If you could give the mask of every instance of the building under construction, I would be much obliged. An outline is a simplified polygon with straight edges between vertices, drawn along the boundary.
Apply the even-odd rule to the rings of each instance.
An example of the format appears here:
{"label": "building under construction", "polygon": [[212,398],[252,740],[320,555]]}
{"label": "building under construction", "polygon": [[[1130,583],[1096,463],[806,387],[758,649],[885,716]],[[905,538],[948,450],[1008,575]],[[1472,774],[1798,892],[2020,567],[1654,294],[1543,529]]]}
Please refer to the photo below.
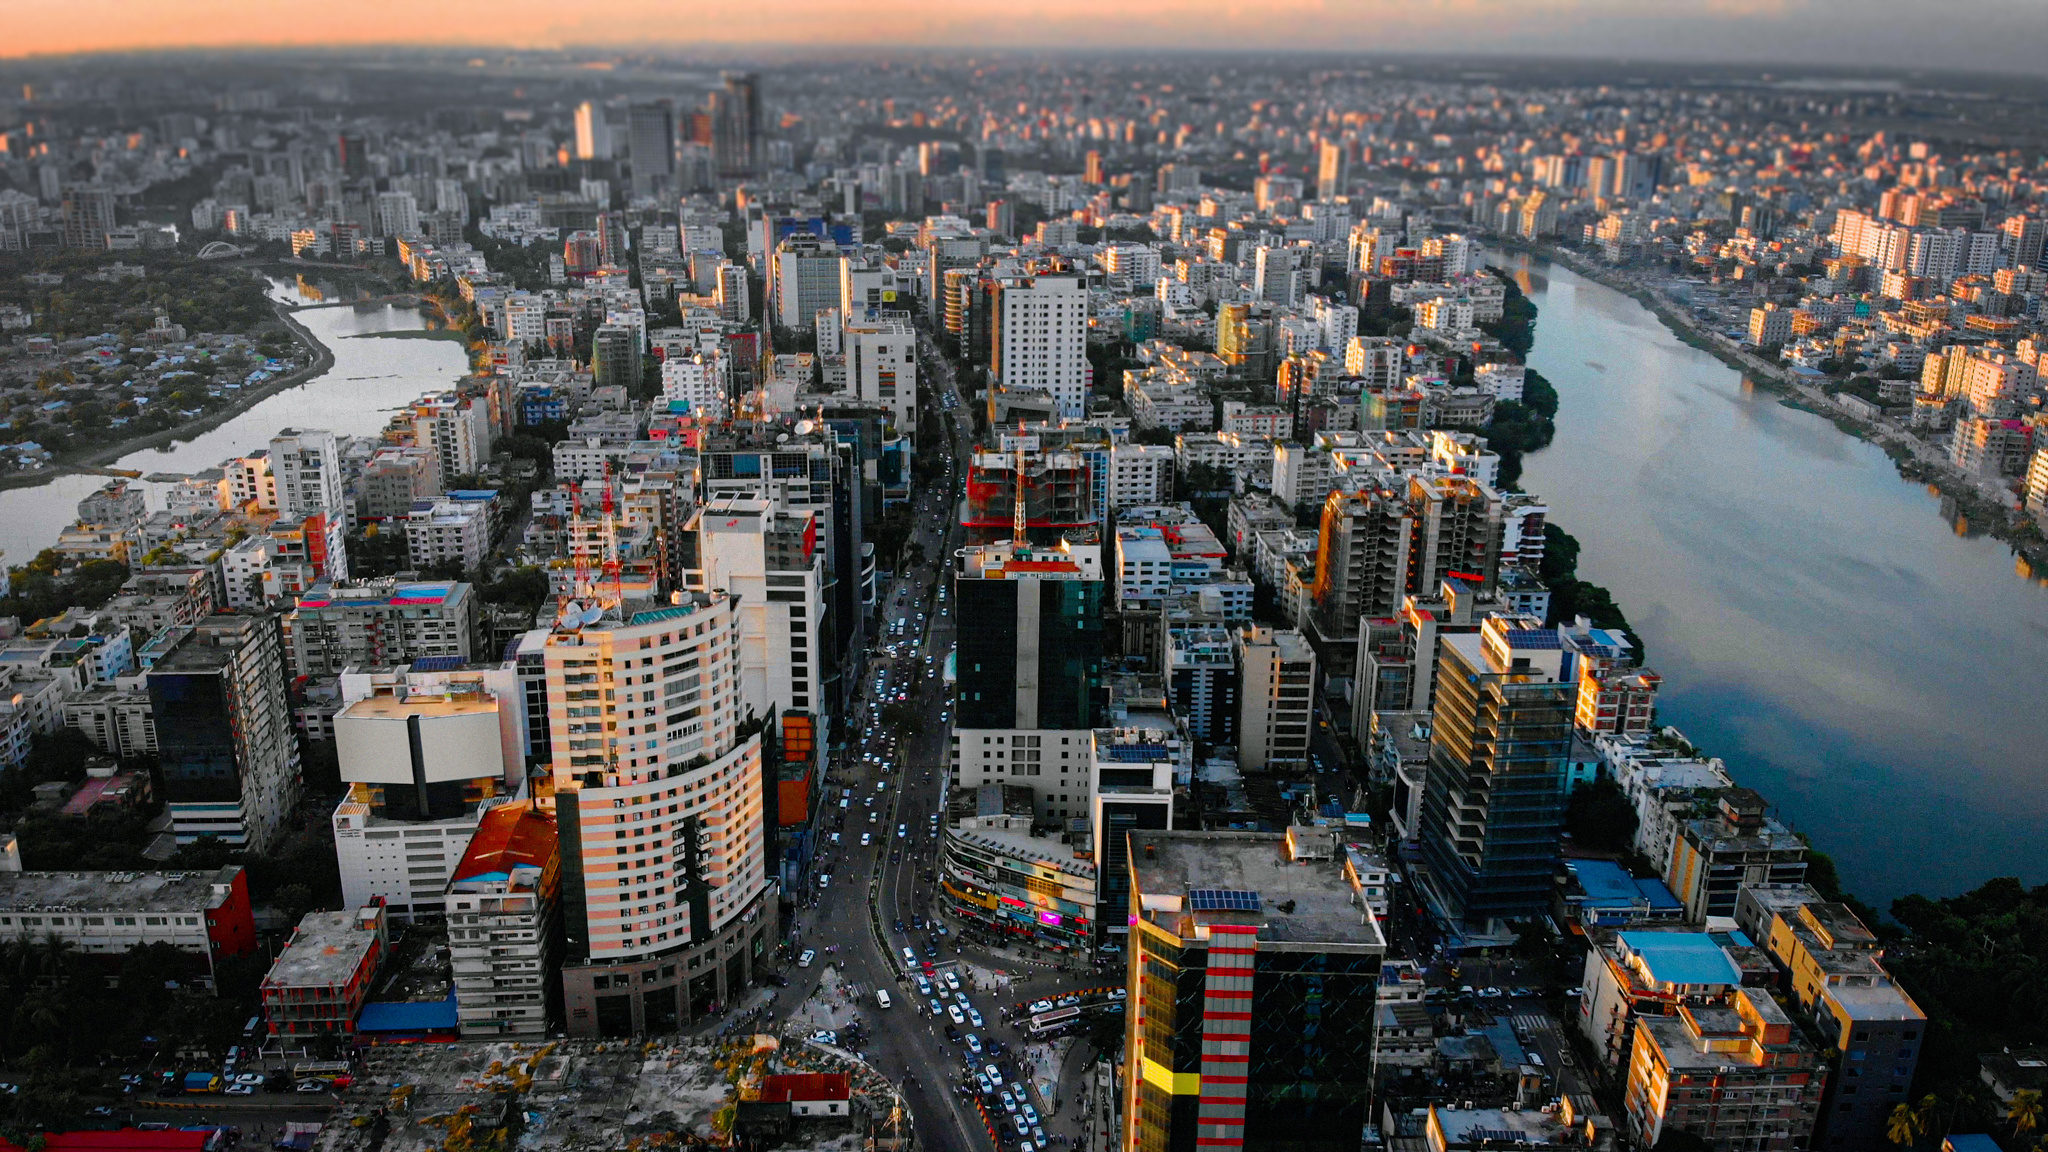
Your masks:
{"label": "building under construction", "polygon": [[1050,546],[1062,539],[1080,541],[1093,531],[1097,540],[1102,527],[1096,513],[1090,460],[1083,453],[1059,451],[1011,453],[979,451],[971,458],[962,520],[970,544],[988,544],[1015,538],[1017,500],[1021,491],[1025,524],[1032,542]]}

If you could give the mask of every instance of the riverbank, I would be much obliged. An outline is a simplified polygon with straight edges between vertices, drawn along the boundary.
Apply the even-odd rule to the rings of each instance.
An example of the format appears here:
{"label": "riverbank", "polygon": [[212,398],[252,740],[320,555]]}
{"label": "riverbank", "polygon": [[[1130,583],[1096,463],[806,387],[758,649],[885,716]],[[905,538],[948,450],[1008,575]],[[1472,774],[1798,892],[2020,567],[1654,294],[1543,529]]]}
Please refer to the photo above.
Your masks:
{"label": "riverbank", "polygon": [[166,429],[66,455],[50,467],[0,476],[0,489],[15,489],[39,486],[66,474],[107,474],[99,470],[134,452],[192,439],[225,424],[272,396],[302,385],[332,369],[334,353],[290,313],[284,304],[272,303],[278,318],[313,355],[312,361],[304,367],[282,375],[253,388],[243,389],[225,406]]}
{"label": "riverbank", "polygon": [[1496,237],[1488,241],[1494,246],[1558,263],[1578,274],[1631,298],[1651,312],[1679,341],[1708,354],[1742,374],[1751,386],[1781,397],[1780,403],[1827,418],[1840,432],[1882,448],[1902,478],[1925,485],[1952,504],[1969,529],[2001,541],[2033,571],[2048,571],[2048,541],[2030,516],[2015,507],[2009,490],[1955,468],[1940,449],[1896,425],[1865,420],[1846,411],[1824,390],[1793,376],[1783,367],[1730,345],[1724,336],[1704,329],[1679,302],[1653,286],[1644,285],[1569,248]]}

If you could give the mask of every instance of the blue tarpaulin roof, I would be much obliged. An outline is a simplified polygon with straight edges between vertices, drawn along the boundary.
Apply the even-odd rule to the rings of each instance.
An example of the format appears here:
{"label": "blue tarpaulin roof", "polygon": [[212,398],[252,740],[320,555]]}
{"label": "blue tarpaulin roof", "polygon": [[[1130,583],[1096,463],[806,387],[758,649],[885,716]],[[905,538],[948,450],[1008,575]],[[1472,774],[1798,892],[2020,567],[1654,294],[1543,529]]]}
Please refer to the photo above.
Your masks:
{"label": "blue tarpaulin roof", "polygon": [[1643,957],[1647,964],[1651,979],[1661,984],[1688,985],[1738,985],[1741,981],[1740,971],[1722,948],[1706,933],[1678,932],[1622,932],[1618,938],[1627,948]]}
{"label": "blue tarpaulin roof", "polygon": [[458,1014],[456,997],[452,989],[446,1000],[436,1002],[420,1001],[367,1003],[362,1009],[357,1022],[357,1033],[373,1033],[451,1031],[458,1027]]}
{"label": "blue tarpaulin roof", "polygon": [[1654,878],[1635,878],[1615,862],[1600,860],[1576,860],[1567,862],[1567,868],[1571,871],[1586,895],[1586,904],[1596,908],[1612,906],[1632,906],[1637,899],[1646,900],[1650,910],[1676,910],[1682,907],[1681,903],[1662,881]]}

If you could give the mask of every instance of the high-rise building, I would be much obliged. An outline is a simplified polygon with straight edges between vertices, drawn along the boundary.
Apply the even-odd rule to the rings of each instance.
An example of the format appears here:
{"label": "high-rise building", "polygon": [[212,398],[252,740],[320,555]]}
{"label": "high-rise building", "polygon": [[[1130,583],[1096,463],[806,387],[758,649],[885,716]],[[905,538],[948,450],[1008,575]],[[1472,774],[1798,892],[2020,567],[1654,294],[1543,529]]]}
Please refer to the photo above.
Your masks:
{"label": "high-rise building", "polygon": [[368,668],[433,658],[466,661],[477,653],[478,604],[471,585],[459,581],[403,582],[389,577],[315,585],[282,616],[285,652],[292,677],[329,678],[352,666]]}
{"label": "high-rise building", "polygon": [[632,104],[628,111],[628,146],[632,169],[633,188],[636,195],[652,195],[672,180],[675,170],[676,131],[673,108],[666,100]]}
{"label": "high-rise building", "polygon": [[277,617],[265,615],[211,616],[185,628],[147,673],[147,686],[156,723],[163,794],[178,842],[186,845],[208,836],[251,852],[266,852],[282,832],[301,789],[300,753],[287,691],[286,666]]}
{"label": "high-rise building", "polygon": [[371,172],[366,137],[360,132],[343,131],[337,135],[337,162],[344,176],[353,179],[369,176]]}
{"label": "high-rise building", "polygon": [[1371,1117],[1379,977],[1387,943],[1340,851],[1321,829],[1296,829],[1286,833],[1133,831],[1128,834],[1129,948],[1121,1152],[1354,1152]]}
{"label": "high-rise building", "polygon": [[730,179],[756,174],[761,168],[761,112],[758,75],[753,73],[727,73],[722,76],[723,87],[711,92],[709,110],[711,120],[713,161],[719,177]]}
{"label": "high-rise building", "polygon": [[1687,997],[1672,1016],[1642,1016],[1634,1034],[1623,1105],[1633,1136],[1644,1148],[1665,1142],[1667,1134],[1684,1131],[1710,1147],[1741,1147],[1768,1152],[1807,1148],[1817,1120],[1827,1076],[1816,1047],[1807,1040],[1768,990],[1741,986],[1714,998]]}
{"label": "high-rise building", "polygon": [[609,160],[612,156],[612,140],[603,105],[593,101],[586,100],[579,104],[575,113],[575,153],[578,160]]}
{"label": "high-rise building", "polygon": [[992,366],[995,383],[1002,389],[1013,391],[1038,390],[1052,396],[1063,419],[1078,420],[1085,415],[1091,369],[1086,354],[1088,298],[1080,276],[1073,274],[1043,274],[1033,277],[1013,277],[1000,282]]}
{"label": "high-rise building", "polygon": [[776,322],[786,327],[811,327],[817,311],[839,305],[841,255],[835,242],[809,234],[797,234],[782,240],[773,251],[768,290],[776,311]]}
{"label": "high-rise building", "polygon": [[958,613],[976,625],[962,632],[956,652],[956,706],[951,742],[955,779],[964,786],[1014,782],[1039,791],[1041,810],[1048,810],[1047,796],[1076,796],[1065,803],[1078,807],[1087,791],[1088,735],[1104,713],[1101,699],[1104,587],[1099,545],[1063,543],[1053,549],[1003,544],[967,547],[956,557],[953,574]]}
{"label": "high-rise building", "polygon": [[1307,263],[1314,258],[1314,249],[1291,246],[1287,247],[1261,247],[1257,249],[1253,295],[1257,299],[1289,308],[1300,306],[1308,293],[1310,270]]}
{"label": "high-rise building", "polygon": [[825,559],[818,532],[818,512],[786,509],[764,500],[722,497],[711,500],[695,514],[684,534],[689,586],[698,591],[727,593],[738,598],[741,693],[741,711],[756,716],[823,707],[822,684],[826,603],[824,595]]}
{"label": "high-rise building", "polygon": [[1296,770],[1306,767],[1313,715],[1316,668],[1315,653],[1300,632],[1253,625],[1235,633],[1235,649],[1241,684],[1237,733],[1240,766],[1247,771]]}
{"label": "high-rise building", "polygon": [[1428,775],[1423,803],[1422,854],[1428,871],[1421,882],[1434,910],[1454,922],[1477,924],[1540,914],[1548,906],[1565,802],[1565,767],[1570,746],[1576,689],[1557,632],[1529,617],[1502,615],[1486,619],[1478,632],[1447,635],[1440,640]]}
{"label": "high-rise building", "polygon": [[678,593],[672,603],[573,604],[545,641],[553,788],[562,855],[565,1020],[571,1036],[618,1036],[675,1030],[739,999],[772,945],[775,916],[762,914],[773,894],[766,826],[760,729],[743,714],[739,601],[726,594]]}
{"label": "high-rise building", "polygon": [[638,390],[643,378],[642,345],[635,330],[627,325],[606,323],[597,327],[592,336],[592,370],[594,387],[620,387],[630,393]]}
{"label": "high-rise building", "polygon": [[848,322],[843,331],[846,362],[847,390],[865,401],[883,405],[893,413],[896,432],[913,437],[917,426],[918,358],[916,333],[904,313]]}
{"label": "high-rise building", "polygon": [[1233,634],[1220,626],[1171,627],[1166,631],[1164,668],[1176,715],[1186,718],[1191,736],[1211,744],[1235,745],[1239,713],[1240,678]]}
{"label": "high-rise building", "polygon": [[1319,147],[1318,167],[1317,200],[1327,202],[1346,194],[1349,182],[1349,150],[1338,140],[1324,140]]}
{"label": "high-rise building", "polygon": [[1085,812],[1093,835],[1092,849],[1098,865],[1097,916],[1099,945],[1112,951],[1125,945],[1133,902],[1128,854],[1132,832],[1168,830],[1174,826],[1176,784],[1192,772],[1192,744],[1177,727],[1161,718],[1122,727],[1098,729],[1087,734],[1089,805]]}
{"label": "high-rise building", "polygon": [[[353,908],[380,901],[395,918],[442,914],[452,864],[460,859],[485,814],[506,795],[508,769],[501,732],[501,700],[484,691],[372,695],[352,702],[334,717],[335,748],[346,793],[332,816],[345,905]],[[514,782],[523,781],[523,764],[510,774]]]}
{"label": "high-rise building", "polygon": [[325,539],[321,558],[327,578],[345,581],[349,574],[345,545],[352,512],[340,471],[339,447],[332,431],[285,428],[272,438],[268,451],[279,519],[305,521],[309,532],[319,530]]}
{"label": "high-rise building", "polygon": [[1101,186],[1107,182],[1103,156],[1099,150],[1091,149],[1085,154],[1083,183],[1094,186]]}
{"label": "high-rise building", "polygon": [[72,183],[63,186],[61,209],[62,215],[63,241],[67,248],[106,249],[108,235],[115,226],[114,190],[98,183]]}
{"label": "high-rise building", "polygon": [[451,964],[461,1034],[465,1040],[507,1037],[541,1038],[560,1020],[560,852],[554,814],[532,804],[511,804],[490,809],[451,872],[445,898]]}

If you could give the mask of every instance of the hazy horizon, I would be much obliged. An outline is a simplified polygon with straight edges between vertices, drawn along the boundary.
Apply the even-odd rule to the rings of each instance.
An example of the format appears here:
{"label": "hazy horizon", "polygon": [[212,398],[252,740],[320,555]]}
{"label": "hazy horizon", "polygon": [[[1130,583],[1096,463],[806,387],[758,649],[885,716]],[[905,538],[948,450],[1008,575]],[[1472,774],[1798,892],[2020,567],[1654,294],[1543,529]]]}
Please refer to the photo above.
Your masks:
{"label": "hazy horizon", "polygon": [[649,0],[568,9],[531,0],[506,0],[486,12],[437,0],[366,0],[337,10],[231,5],[224,0],[148,3],[137,0],[83,0],[17,15],[0,58],[25,62],[88,54],[192,50],[337,49],[563,50],[580,52],[781,49],[1164,50],[1419,54],[1680,63],[2048,75],[2048,2],[1982,0],[1959,11],[1897,0],[1362,0],[1334,12],[1330,0],[1133,0],[1108,8],[1066,0],[913,0],[874,20],[874,9],[825,0],[791,0],[775,5],[706,4],[680,16]]}

